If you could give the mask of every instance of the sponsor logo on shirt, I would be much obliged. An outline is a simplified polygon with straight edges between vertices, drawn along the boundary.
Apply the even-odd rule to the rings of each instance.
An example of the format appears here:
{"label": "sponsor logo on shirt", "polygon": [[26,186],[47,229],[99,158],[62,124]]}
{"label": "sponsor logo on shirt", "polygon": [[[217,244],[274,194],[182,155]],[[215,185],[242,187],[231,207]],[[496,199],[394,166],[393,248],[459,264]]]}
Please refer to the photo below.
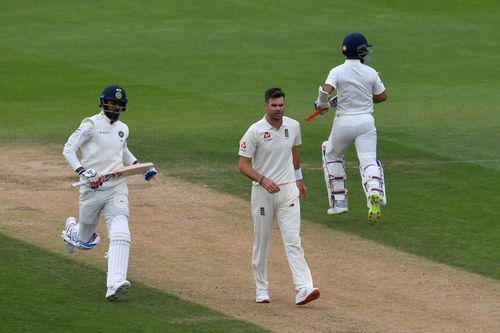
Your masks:
{"label": "sponsor logo on shirt", "polygon": [[120,138],[123,138],[124,136],[124,132],[123,131],[119,131],[118,134]]}
{"label": "sponsor logo on shirt", "polygon": [[265,133],[264,131],[263,139],[266,141],[271,140],[271,135],[270,133],[266,131]]}
{"label": "sponsor logo on shirt", "polygon": [[97,131],[97,134],[111,134],[111,132],[109,131]]}
{"label": "sponsor logo on shirt", "polygon": [[247,146],[245,141],[244,141],[242,142],[241,142],[240,146],[240,150],[244,152],[246,152],[246,148]]}

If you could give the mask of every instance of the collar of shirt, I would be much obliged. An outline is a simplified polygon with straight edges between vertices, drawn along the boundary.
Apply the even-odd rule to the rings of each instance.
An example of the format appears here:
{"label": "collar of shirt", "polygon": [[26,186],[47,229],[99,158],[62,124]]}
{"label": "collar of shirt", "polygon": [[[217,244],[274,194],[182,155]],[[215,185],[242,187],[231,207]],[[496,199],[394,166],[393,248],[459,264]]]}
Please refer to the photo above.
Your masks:
{"label": "collar of shirt", "polygon": [[346,59],[345,62],[347,64],[361,64],[361,61],[358,59]]}
{"label": "collar of shirt", "polygon": [[268,131],[269,130],[273,130],[278,132],[279,131],[283,128],[287,128],[286,121],[285,123],[285,118],[283,115],[282,122],[281,126],[277,129],[270,124],[267,120],[266,115],[264,115],[263,120],[267,126]]}
{"label": "collar of shirt", "polygon": [[102,111],[101,110],[100,115],[102,115],[105,120],[109,123],[112,121],[105,115],[104,111]]}

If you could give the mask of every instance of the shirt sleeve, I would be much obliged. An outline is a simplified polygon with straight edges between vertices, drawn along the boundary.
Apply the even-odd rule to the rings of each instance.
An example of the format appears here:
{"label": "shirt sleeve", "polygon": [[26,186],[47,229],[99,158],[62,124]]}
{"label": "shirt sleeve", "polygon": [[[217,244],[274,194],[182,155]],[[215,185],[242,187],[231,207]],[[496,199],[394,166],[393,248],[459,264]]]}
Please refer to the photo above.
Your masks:
{"label": "shirt sleeve", "polygon": [[385,87],[382,80],[378,74],[379,73],[376,73],[375,84],[374,82],[373,91],[373,95],[378,95],[384,92],[385,91]]}
{"label": "shirt sleeve", "polygon": [[68,139],[64,146],[63,155],[72,169],[74,171],[83,166],[82,165],[77,156],[77,152],[83,144],[90,140],[92,136],[94,125],[91,121],[86,121],[84,120],[80,126]]}
{"label": "shirt sleeve", "polygon": [[241,156],[249,158],[252,158],[255,152],[256,147],[256,143],[255,136],[253,132],[253,127],[250,127],[244,135],[240,141],[239,154]]}
{"label": "shirt sleeve", "polygon": [[126,141],[123,153],[123,162],[124,166],[132,165],[137,159],[131,152],[128,148]]}
{"label": "shirt sleeve", "polygon": [[337,75],[334,67],[333,69],[331,69],[329,73],[325,82],[325,84],[328,84],[336,89],[337,85],[338,82],[336,81],[338,80]]}
{"label": "shirt sleeve", "polygon": [[294,141],[294,146],[298,146],[301,145],[302,142],[301,137],[301,132],[300,123],[297,122],[296,127],[297,134]]}

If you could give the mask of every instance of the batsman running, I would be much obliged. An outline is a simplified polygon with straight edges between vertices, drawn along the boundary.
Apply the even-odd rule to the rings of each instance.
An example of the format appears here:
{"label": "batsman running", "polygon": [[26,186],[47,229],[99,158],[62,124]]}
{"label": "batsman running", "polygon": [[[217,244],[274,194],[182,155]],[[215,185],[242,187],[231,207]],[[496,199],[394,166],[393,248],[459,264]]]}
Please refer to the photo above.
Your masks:
{"label": "batsman running", "polygon": [[[354,143],[360,164],[359,167],[363,189],[367,198],[368,220],[369,224],[375,224],[381,219],[381,206],[385,206],[387,201],[386,197],[384,177],[382,164],[377,158],[377,135],[374,118],[371,114],[375,111],[372,104],[384,102],[387,98],[386,89],[378,72],[364,63],[371,52],[370,45],[363,34],[357,33],[350,33],[343,39],[342,52],[347,58],[344,63],[331,69],[324,85],[319,87],[319,94],[315,103],[316,109],[321,109],[323,114],[336,104],[336,112],[331,132],[328,141],[323,142],[322,149],[323,167],[330,208],[327,213],[333,215],[348,212],[347,183],[344,160],[345,153],[351,144]],[[337,97],[332,97],[335,90]]]}
{"label": "batsman running", "polygon": [[[129,212],[128,189],[125,177],[113,178],[106,182],[103,175],[124,166],[132,165],[139,162],[127,147],[127,140],[129,133],[128,126],[118,119],[126,109],[127,101],[126,92],[120,85],[110,85],[105,88],[99,98],[100,113],[83,120],[79,127],[69,138],[64,146],[63,154],[72,169],[80,176],[80,180],[89,183],[80,187],[79,212],[79,218],[78,223],[74,217],[68,217],[62,235],[66,250],[71,253],[78,249],[88,250],[98,245],[100,238],[96,233],[97,224],[102,211],[107,225],[109,243],[108,254],[107,289],[106,298],[112,301],[121,297],[128,291],[131,285],[127,278],[127,274],[131,241],[131,236],[129,228]],[[144,172],[144,177],[146,181],[153,179],[158,171],[152,166]],[[81,151],[81,162],[77,156],[77,151]]]}

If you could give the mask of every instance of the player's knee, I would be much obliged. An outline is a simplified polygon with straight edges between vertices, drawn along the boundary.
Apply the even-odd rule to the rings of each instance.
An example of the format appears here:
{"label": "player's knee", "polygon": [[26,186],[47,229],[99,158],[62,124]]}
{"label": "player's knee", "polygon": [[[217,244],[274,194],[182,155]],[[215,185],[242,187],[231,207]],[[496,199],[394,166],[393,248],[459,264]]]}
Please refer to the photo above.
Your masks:
{"label": "player's knee", "polygon": [[114,217],[109,223],[109,236],[110,242],[117,241],[123,241],[129,243],[131,242],[131,236],[128,223],[128,218],[124,215],[120,215]]}

